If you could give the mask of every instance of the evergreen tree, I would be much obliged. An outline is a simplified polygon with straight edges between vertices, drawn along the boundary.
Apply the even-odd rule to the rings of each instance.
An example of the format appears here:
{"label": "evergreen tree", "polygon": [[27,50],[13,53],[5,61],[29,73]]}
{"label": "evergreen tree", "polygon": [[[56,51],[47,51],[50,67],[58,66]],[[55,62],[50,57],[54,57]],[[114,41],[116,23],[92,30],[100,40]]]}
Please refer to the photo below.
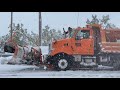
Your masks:
{"label": "evergreen tree", "polygon": [[114,24],[110,23],[109,22],[110,18],[109,15],[104,16],[106,15],[104,15],[103,14],[102,19],[98,19],[97,15],[92,15],[92,20],[88,19],[87,19],[86,23],[89,24],[100,24],[106,29],[116,29],[117,28]]}

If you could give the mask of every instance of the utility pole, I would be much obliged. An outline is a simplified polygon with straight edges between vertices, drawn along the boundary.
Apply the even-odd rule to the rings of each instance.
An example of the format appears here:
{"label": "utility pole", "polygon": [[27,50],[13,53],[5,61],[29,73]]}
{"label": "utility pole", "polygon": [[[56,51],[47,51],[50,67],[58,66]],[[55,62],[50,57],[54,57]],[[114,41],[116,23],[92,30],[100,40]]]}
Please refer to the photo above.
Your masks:
{"label": "utility pole", "polygon": [[41,12],[39,12],[39,46],[41,46],[41,42],[42,42],[41,38],[42,28],[42,19]]}
{"label": "utility pole", "polygon": [[11,40],[12,40],[13,28],[12,29],[13,19],[13,12],[11,12]]}
{"label": "utility pole", "polygon": [[78,11],[77,22],[77,28],[79,25],[79,13]]}

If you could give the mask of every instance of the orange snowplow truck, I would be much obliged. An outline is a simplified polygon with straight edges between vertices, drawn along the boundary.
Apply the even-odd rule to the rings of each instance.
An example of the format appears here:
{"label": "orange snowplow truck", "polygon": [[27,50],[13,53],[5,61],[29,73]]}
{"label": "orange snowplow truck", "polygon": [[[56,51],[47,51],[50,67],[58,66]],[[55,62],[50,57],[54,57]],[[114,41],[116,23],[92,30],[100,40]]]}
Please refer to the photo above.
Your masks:
{"label": "orange snowplow truck", "polygon": [[68,35],[69,36],[65,35],[65,38],[58,40],[53,41],[49,46],[49,53],[45,59],[44,63],[51,65],[56,70],[67,70],[73,68],[91,67],[97,67],[98,65],[102,65],[111,66],[115,68],[113,69],[120,69],[120,30],[114,29],[107,30],[103,29],[102,29],[101,25],[95,24],[91,24],[93,25],[85,25],[87,26],[82,28],[80,27],[79,27],[75,29],[68,29]]}

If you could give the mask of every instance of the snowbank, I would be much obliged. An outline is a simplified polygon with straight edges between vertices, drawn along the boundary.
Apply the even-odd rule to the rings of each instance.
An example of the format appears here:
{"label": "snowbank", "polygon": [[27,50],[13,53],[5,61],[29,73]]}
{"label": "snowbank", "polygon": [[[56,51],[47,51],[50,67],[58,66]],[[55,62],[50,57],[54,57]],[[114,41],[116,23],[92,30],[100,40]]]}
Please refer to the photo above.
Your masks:
{"label": "snowbank", "polygon": [[59,71],[61,72],[53,71],[37,71],[33,70],[31,71],[26,71],[16,72],[2,73],[0,71],[0,79],[1,77],[4,78],[120,78],[120,71],[84,71],[80,70],[76,71]]}
{"label": "snowbank", "polygon": [[44,55],[48,54],[49,50],[49,47],[47,46],[40,46],[43,56]]}
{"label": "snowbank", "polygon": [[5,64],[6,64],[11,60],[13,56],[8,56],[10,57],[0,57],[0,65]]}
{"label": "snowbank", "polygon": [[13,59],[13,56],[10,56],[6,57],[0,57],[0,73],[4,72],[9,73],[9,72],[13,72],[25,69],[32,69],[39,68],[37,66],[29,65],[8,65],[7,63]]}
{"label": "snowbank", "polygon": [[37,66],[27,65],[0,65],[0,73],[5,72],[9,72],[7,73],[12,72],[18,71],[21,70],[25,69],[23,70],[28,69],[32,69],[39,68]]}

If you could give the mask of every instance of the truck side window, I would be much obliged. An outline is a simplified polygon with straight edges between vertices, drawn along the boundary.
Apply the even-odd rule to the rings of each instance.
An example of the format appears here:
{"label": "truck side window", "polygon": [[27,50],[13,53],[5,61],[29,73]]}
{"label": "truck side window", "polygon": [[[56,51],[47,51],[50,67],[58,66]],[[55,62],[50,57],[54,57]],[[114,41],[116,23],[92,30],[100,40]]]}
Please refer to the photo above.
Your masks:
{"label": "truck side window", "polygon": [[82,30],[81,33],[81,37],[83,37],[83,39],[89,39],[90,35],[90,31],[88,30]]}
{"label": "truck side window", "polygon": [[78,32],[76,38],[77,40],[84,39],[88,39],[90,36],[90,31],[88,30],[82,30]]}

